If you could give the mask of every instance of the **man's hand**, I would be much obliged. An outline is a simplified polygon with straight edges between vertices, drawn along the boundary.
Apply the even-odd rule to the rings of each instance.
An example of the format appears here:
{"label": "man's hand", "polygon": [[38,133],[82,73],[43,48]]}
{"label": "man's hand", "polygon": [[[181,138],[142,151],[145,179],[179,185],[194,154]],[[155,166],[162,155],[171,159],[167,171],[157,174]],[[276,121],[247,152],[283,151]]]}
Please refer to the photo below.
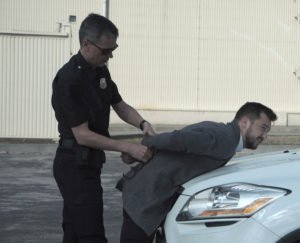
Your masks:
{"label": "man's hand", "polygon": [[131,164],[135,162],[137,162],[137,160],[131,156],[129,154],[125,153],[122,152],[120,158],[121,156],[122,161],[127,164]]}
{"label": "man's hand", "polygon": [[127,154],[134,159],[141,162],[146,162],[150,159],[152,158],[152,153],[150,149],[147,148],[149,147],[139,144],[130,144],[129,148],[128,149]]}

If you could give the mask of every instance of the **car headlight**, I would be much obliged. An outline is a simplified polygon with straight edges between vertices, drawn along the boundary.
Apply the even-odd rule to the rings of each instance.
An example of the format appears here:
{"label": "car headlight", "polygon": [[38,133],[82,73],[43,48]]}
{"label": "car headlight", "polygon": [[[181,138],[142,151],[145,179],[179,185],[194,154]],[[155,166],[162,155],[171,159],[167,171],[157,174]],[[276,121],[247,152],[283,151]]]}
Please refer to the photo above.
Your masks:
{"label": "car headlight", "polygon": [[227,184],[218,186],[199,192],[190,198],[176,218],[177,221],[184,221],[206,219],[236,217],[248,217],[275,200],[289,193],[289,191],[284,189],[241,183],[237,183],[233,184]]}

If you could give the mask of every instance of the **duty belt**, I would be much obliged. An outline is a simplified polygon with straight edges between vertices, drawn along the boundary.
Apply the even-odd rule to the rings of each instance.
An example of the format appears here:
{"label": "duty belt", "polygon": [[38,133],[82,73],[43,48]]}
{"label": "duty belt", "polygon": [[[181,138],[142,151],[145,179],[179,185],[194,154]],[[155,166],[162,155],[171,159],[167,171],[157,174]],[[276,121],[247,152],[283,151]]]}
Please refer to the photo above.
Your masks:
{"label": "duty belt", "polygon": [[77,145],[78,145],[75,140],[76,139],[69,138],[67,139],[60,139],[59,142],[59,147],[66,149],[71,149],[75,147]]}

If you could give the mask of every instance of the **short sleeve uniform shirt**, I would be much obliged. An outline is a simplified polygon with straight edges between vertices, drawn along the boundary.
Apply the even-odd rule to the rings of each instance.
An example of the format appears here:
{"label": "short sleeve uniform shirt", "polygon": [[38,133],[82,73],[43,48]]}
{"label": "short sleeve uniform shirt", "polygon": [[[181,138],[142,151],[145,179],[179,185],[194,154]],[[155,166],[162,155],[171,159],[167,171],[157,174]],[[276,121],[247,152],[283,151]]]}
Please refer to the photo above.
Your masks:
{"label": "short sleeve uniform shirt", "polygon": [[87,121],[89,125],[89,129],[102,135],[109,137],[108,129],[109,125],[110,106],[119,103],[122,99],[119,93],[116,85],[111,79],[109,71],[106,66],[93,69],[90,66],[79,52],[79,53],[71,58],[69,62],[62,67],[58,72],[53,82],[52,105],[54,109],[56,118],[58,122],[58,129],[61,138],[73,138],[73,134],[71,128],[79,125]]}

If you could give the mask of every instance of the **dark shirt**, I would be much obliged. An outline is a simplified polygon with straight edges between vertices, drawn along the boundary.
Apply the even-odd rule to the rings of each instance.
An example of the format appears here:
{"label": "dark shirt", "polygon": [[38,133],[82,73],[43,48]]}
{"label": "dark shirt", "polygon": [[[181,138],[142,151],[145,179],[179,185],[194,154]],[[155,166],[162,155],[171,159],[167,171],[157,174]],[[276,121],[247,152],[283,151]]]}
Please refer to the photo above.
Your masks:
{"label": "dark shirt", "polygon": [[119,103],[122,99],[119,93],[116,85],[111,79],[109,71],[106,66],[93,69],[91,67],[85,60],[79,51],[78,54],[73,56],[68,63],[67,63],[58,71],[53,83],[52,105],[54,109],[56,118],[58,122],[58,129],[61,138],[74,138],[71,128],[79,125],[87,121],[89,125],[90,130],[105,136],[109,137],[108,129],[109,125],[110,105]]}

